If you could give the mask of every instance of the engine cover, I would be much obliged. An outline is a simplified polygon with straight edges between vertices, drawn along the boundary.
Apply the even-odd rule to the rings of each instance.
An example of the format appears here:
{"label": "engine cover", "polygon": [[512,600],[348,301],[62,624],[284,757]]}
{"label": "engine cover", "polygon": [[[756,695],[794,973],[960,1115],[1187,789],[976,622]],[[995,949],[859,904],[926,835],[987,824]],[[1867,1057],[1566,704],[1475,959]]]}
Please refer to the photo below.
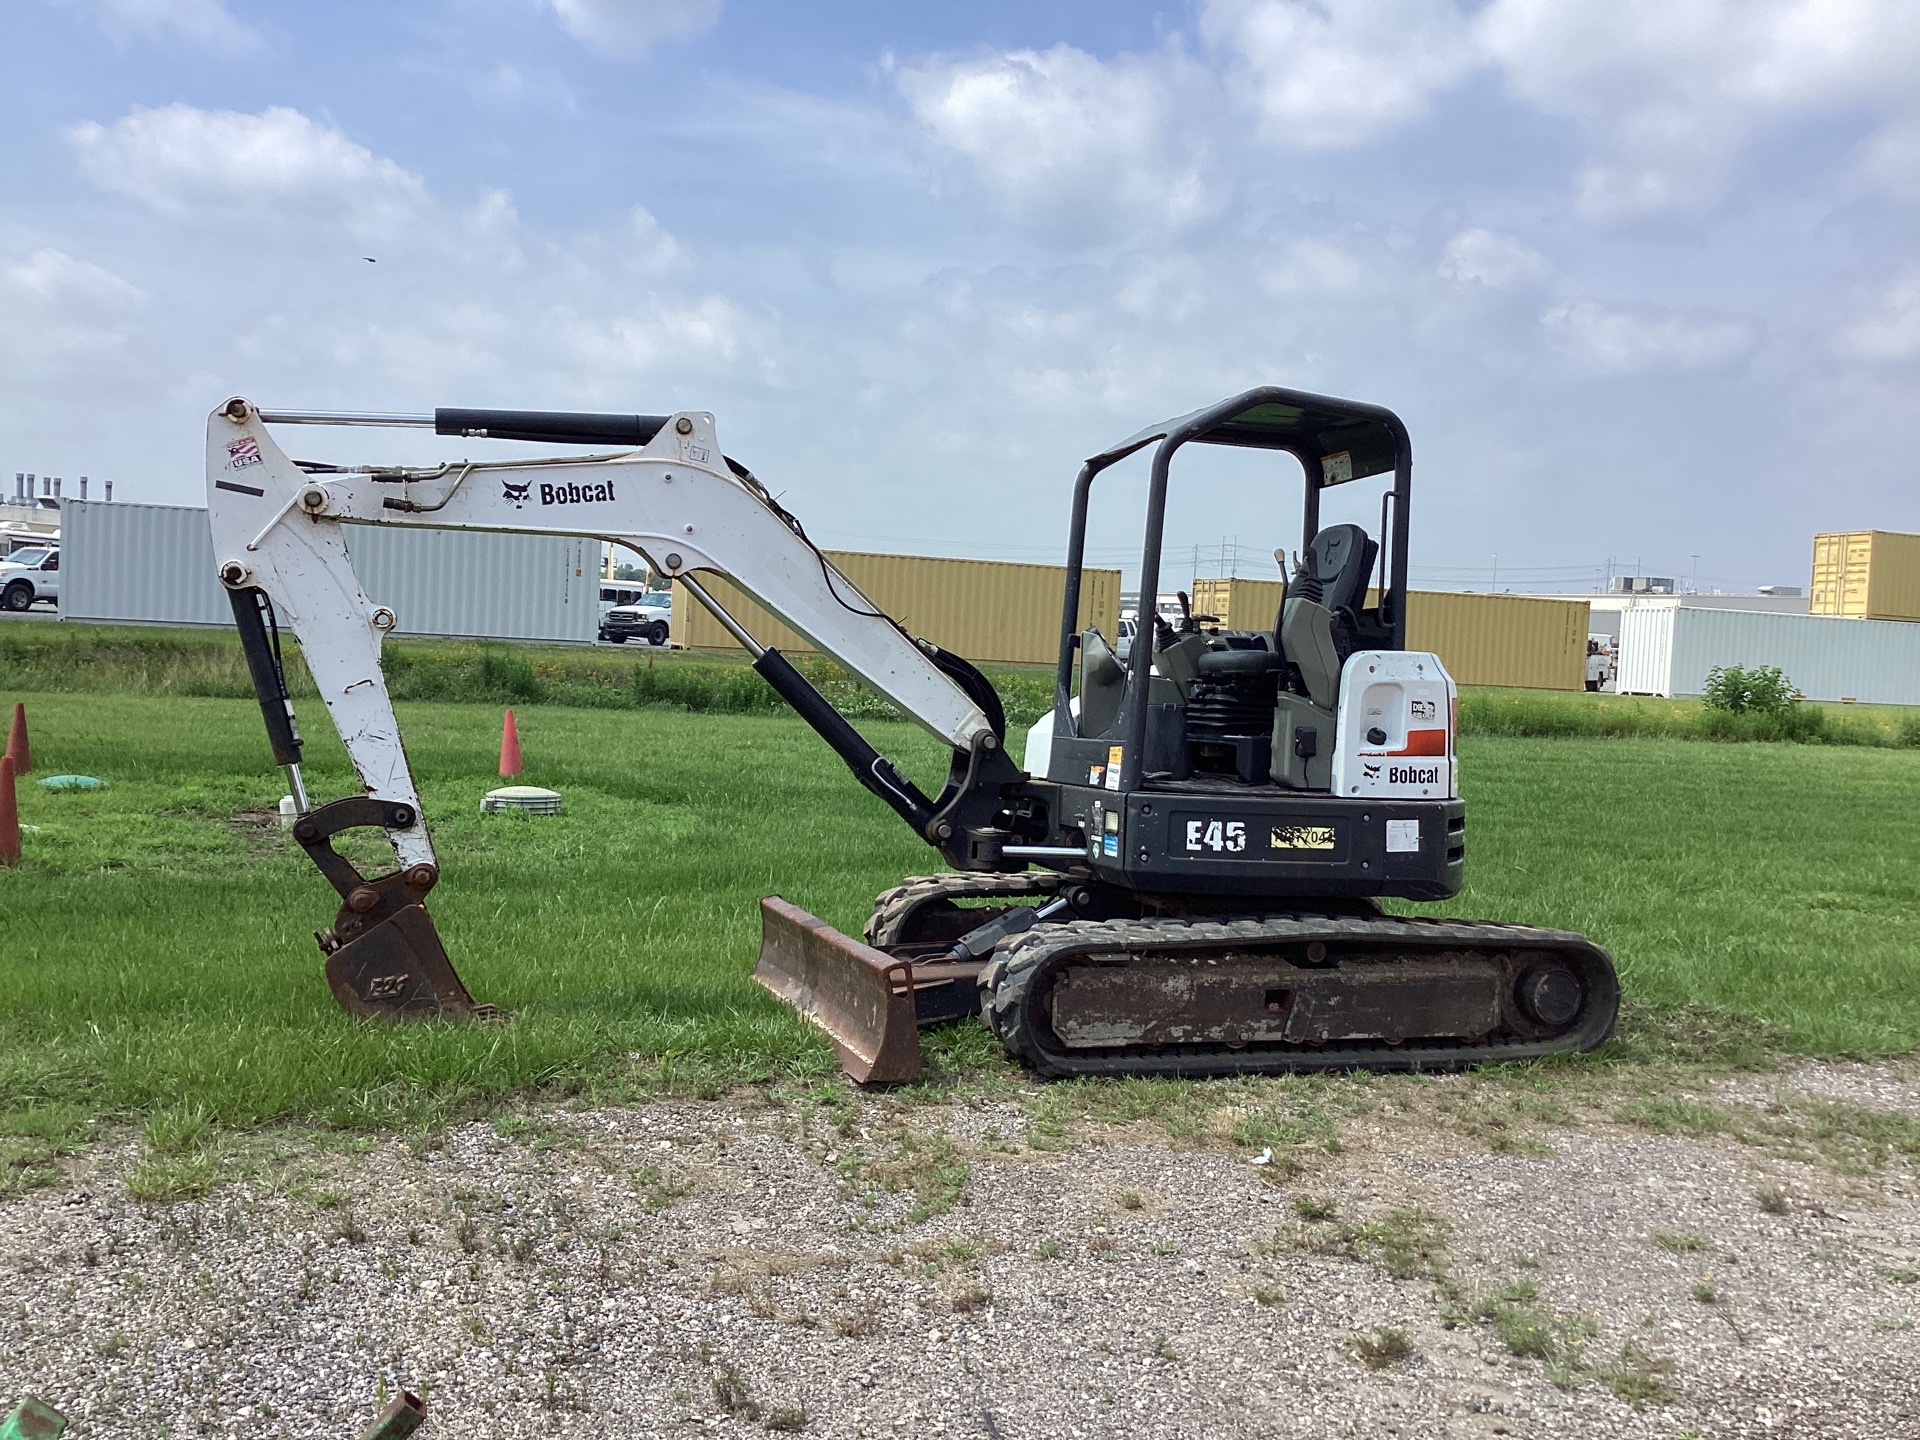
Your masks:
{"label": "engine cover", "polygon": [[1359,651],[1349,657],[1342,670],[1339,697],[1337,738],[1332,770],[1332,793],[1340,798],[1450,799],[1458,795],[1455,754],[1456,686],[1437,656],[1428,652]]}

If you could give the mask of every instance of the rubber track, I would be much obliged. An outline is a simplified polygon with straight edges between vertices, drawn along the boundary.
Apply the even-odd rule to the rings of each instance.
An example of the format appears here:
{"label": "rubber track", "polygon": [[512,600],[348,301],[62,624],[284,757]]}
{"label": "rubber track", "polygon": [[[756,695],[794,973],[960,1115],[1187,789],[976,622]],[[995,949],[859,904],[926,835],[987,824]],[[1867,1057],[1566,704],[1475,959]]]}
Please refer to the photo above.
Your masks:
{"label": "rubber track", "polygon": [[1054,872],[1033,870],[1011,873],[975,872],[948,872],[931,876],[911,877],[875,898],[873,911],[864,928],[864,937],[868,945],[881,949],[900,943],[899,938],[916,912],[925,905],[942,900],[1035,898],[1054,894],[1065,878]]}
{"label": "rubber track", "polygon": [[[1002,946],[983,977],[983,1019],[1010,1054],[1046,1078],[1086,1075],[1191,1077],[1328,1070],[1434,1071],[1592,1049],[1611,1035],[1618,1008],[1618,979],[1605,952],[1579,934],[1503,923],[1411,918],[1362,919],[1308,914],[1228,920],[1159,919],[1062,923],[1040,927]],[[1562,1032],[1542,1038],[1493,1041],[1340,1042],[1314,1047],[1268,1043],[1235,1049],[1208,1046],[1130,1047],[1085,1052],[1047,1043],[1046,1022],[1036,1009],[1035,982],[1075,952],[1170,948],[1202,954],[1272,942],[1353,941],[1369,937],[1495,953],[1517,948],[1555,950],[1582,974],[1587,996],[1581,1012]]]}

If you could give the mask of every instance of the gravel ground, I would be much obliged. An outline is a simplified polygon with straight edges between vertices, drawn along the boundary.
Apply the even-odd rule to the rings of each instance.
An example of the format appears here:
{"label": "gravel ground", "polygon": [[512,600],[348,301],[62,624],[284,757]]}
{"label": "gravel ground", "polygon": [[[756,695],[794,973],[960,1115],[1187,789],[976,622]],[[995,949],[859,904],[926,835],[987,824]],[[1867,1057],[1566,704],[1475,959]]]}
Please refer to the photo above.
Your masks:
{"label": "gravel ground", "polygon": [[[1026,1114],[1011,1103],[909,1109],[866,1098],[824,1112],[747,1095],[713,1103],[537,1114],[452,1130],[438,1148],[325,1149],[300,1136],[227,1142],[229,1179],[198,1200],[153,1205],[128,1199],[123,1181],[141,1146],[123,1139],[71,1160],[63,1185],[0,1205],[0,1394],[40,1393],[71,1417],[73,1440],[200,1435],[352,1437],[399,1385],[426,1394],[431,1437],[626,1436],[679,1433],[1040,1437],[1920,1436],[1920,1182],[1905,1162],[1856,1179],[1722,1139],[1651,1136],[1601,1125],[1543,1133],[1551,1154],[1485,1154],[1445,1127],[1376,1111],[1343,1126],[1344,1147],[1289,1175],[1235,1151],[1173,1148],[1144,1127],[1098,1131],[1058,1150],[1028,1147]],[[1813,1065],[1728,1097],[1760,1103],[1785,1088],[1920,1109],[1911,1069]],[[1512,1286],[1504,1322],[1473,1319],[1474,1302]],[[1377,1370],[1361,1362],[1356,1336],[1382,1341]]]}

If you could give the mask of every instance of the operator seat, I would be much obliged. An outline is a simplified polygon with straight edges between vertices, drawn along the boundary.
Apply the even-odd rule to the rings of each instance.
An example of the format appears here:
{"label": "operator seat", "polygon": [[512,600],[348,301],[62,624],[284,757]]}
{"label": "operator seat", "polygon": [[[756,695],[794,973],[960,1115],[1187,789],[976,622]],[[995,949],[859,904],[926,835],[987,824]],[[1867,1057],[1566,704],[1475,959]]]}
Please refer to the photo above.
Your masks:
{"label": "operator seat", "polygon": [[1275,647],[1287,668],[1289,684],[1278,696],[1273,734],[1271,775],[1276,783],[1296,789],[1329,790],[1340,674],[1345,661],[1355,648],[1353,619],[1364,601],[1368,579],[1380,549],[1359,525],[1345,524],[1325,528],[1313,537],[1287,586],[1276,621]]}

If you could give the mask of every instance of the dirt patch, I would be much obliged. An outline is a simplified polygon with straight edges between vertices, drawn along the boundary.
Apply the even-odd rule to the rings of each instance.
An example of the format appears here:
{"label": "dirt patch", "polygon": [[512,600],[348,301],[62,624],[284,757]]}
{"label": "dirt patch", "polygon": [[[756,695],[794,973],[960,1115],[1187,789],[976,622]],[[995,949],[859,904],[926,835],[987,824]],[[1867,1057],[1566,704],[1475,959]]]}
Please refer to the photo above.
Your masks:
{"label": "dirt patch", "polygon": [[[1293,1149],[1175,1137],[1139,1119],[1064,1126],[1050,1093],[920,1108],[845,1094],[768,1106],[764,1096],[591,1112],[553,1109],[452,1130],[438,1142],[326,1148],[300,1136],[214,1140],[224,1180],[199,1198],[161,1205],[130,1199],[126,1180],[150,1157],[128,1140],[70,1159],[66,1184],[0,1206],[0,1297],[17,1320],[0,1337],[0,1386],[45,1395],[89,1438],[240,1430],[261,1437],[349,1435],[402,1385],[428,1397],[430,1435],[585,1436],[666,1433],[1060,1436],[1904,1436],[1920,1433],[1915,1321],[1920,1320],[1920,1184],[1905,1152],[1857,1174],[1717,1133],[1651,1133],[1635,1125],[1528,1118],[1522,1147],[1464,1113],[1511,1104],[1486,1086],[1444,1084],[1382,1093],[1415,1102],[1355,1107]],[[1808,1067],[1766,1077],[1769,1095],[1820,1097],[1831,1084],[1892,1086],[1868,1067]],[[1289,1116],[1272,1110],[1214,1124],[1284,1135]]]}

